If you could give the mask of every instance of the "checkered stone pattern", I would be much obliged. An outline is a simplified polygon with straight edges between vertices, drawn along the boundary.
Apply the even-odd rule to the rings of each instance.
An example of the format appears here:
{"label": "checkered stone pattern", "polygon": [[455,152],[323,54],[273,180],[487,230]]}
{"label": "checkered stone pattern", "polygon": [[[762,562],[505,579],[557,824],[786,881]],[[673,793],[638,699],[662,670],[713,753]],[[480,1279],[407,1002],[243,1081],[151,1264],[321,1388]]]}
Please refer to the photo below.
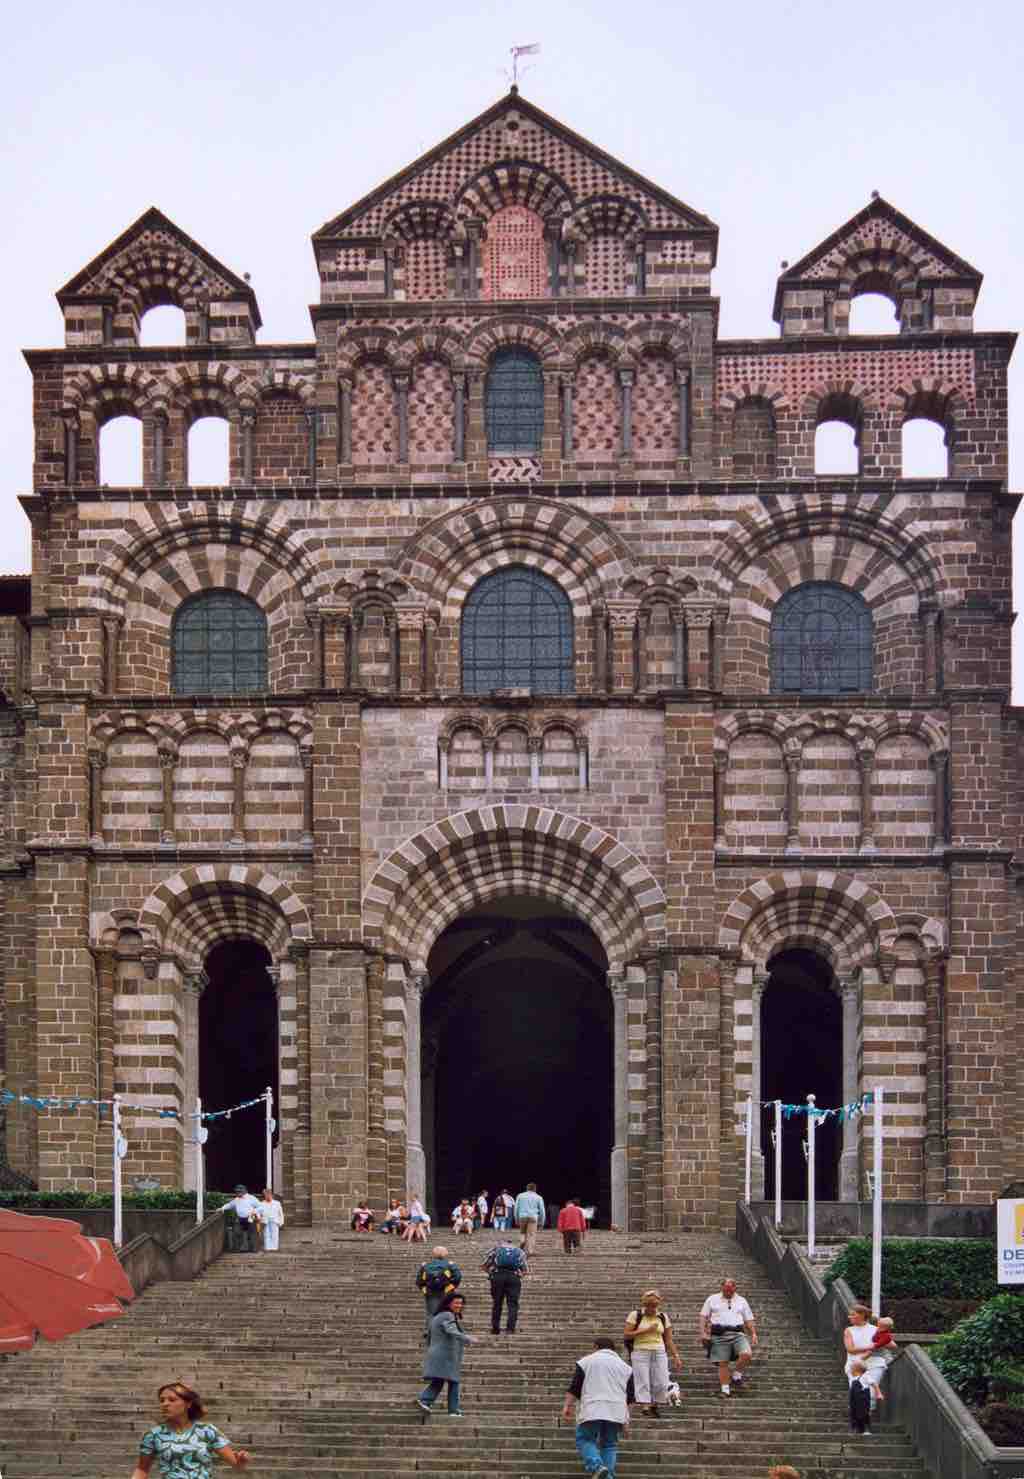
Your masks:
{"label": "checkered stone pattern", "polygon": [[447,249],[443,241],[419,238],[409,241],[405,247],[405,256],[403,278],[406,301],[430,301],[444,299],[447,295]]}
{"label": "checkered stone pattern", "polygon": [[525,484],[540,481],[542,474],[541,458],[522,456],[509,456],[491,456],[488,460],[488,479],[493,483],[518,483]]}
{"label": "checkered stone pattern", "polygon": [[384,467],[394,462],[397,455],[397,410],[390,369],[382,363],[370,362],[358,366],[352,392],[352,461],[357,468]]}
{"label": "checkered stone pattern", "polygon": [[483,248],[483,298],[490,300],[549,297],[547,254],[543,220],[537,213],[520,205],[508,205],[497,211],[489,222]]}
{"label": "checkered stone pattern", "polygon": [[633,448],[635,461],[675,460],[679,451],[679,434],[678,391],[674,364],[666,355],[646,355],[637,363],[633,394]]}
{"label": "checkered stone pattern", "polygon": [[414,368],[409,394],[409,460],[414,466],[443,468],[454,456],[454,394],[450,371],[441,359],[430,358],[418,361]]}
{"label": "checkered stone pattern", "polygon": [[601,356],[589,356],[580,364],[576,376],[574,399],[573,443],[577,462],[612,462],[619,456],[622,435],[621,398],[615,370],[610,360]]}
{"label": "checkered stone pattern", "polygon": [[621,236],[603,233],[595,235],[587,242],[585,256],[586,292],[588,297],[622,297],[626,291],[626,253],[625,244]]}
{"label": "checkered stone pattern", "polygon": [[841,353],[835,349],[806,351],[799,354],[731,355],[718,357],[716,371],[716,399],[720,402],[728,393],[743,398],[762,385],[781,393],[789,407],[797,410],[807,396],[821,395],[824,386],[856,384],[883,405],[899,407],[919,383],[937,378],[957,389],[969,405],[975,402],[975,354],[972,349],[945,346],[925,349],[904,349],[894,346],[883,351],[861,350]]}

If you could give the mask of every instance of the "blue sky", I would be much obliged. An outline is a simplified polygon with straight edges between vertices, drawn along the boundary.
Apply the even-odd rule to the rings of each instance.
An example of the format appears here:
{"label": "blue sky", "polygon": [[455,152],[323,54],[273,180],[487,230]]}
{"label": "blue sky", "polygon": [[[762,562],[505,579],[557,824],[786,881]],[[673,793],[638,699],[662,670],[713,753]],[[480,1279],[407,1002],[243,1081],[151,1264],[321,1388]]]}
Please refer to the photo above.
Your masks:
{"label": "blue sky", "polygon": [[[319,225],[495,100],[507,87],[510,46],[541,42],[520,83],[525,96],[718,222],[722,236],[715,280],[724,337],[775,336],[770,306],[781,259],[795,260],[866,203],[874,188],[986,274],[975,327],[1012,330],[1024,318],[1018,255],[1024,236],[1024,193],[1020,185],[1022,8],[998,2],[974,9],[940,0],[924,8],[862,3],[722,3],[712,7],[544,4],[424,6],[396,0],[389,6],[154,3],[99,1],[93,6],[18,7],[7,20],[0,69],[7,124],[0,152],[0,187],[6,208],[0,256],[8,296],[0,326],[0,443],[3,459],[0,571],[28,569],[27,523],[15,499],[31,489],[30,380],[19,351],[63,340],[54,291],[153,203],[234,270],[250,273],[264,319],[261,342],[308,339],[317,284],[308,237]],[[1011,488],[1023,477],[1024,355],[1018,351],[1011,379]]]}

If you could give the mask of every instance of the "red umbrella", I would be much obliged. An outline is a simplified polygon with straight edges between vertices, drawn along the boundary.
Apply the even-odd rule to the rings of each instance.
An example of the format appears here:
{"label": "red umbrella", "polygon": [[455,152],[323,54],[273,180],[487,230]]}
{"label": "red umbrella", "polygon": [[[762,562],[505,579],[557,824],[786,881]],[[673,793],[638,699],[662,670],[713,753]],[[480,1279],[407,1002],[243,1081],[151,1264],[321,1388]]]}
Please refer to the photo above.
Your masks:
{"label": "red umbrella", "polygon": [[61,1219],[29,1216],[0,1209],[0,1354],[31,1348],[38,1333],[51,1342],[124,1314],[120,1301],[134,1298],[134,1291],[109,1240],[84,1236],[79,1223]]}

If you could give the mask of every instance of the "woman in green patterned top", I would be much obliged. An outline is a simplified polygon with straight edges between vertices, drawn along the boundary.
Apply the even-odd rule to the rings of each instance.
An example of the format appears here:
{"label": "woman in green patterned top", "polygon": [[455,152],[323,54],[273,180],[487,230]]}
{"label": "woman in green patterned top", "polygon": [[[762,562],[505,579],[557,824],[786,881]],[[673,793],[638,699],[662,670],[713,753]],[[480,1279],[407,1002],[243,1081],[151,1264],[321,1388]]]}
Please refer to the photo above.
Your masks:
{"label": "woman in green patterned top", "polygon": [[228,1440],[214,1425],[203,1420],[205,1414],[199,1395],[183,1383],[177,1382],[160,1387],[157,1394],[163,1421],[144,1435],[140,1445],[140,1454],[130,1479],[148,1479],[154,1458],[158,1460],[161,1479],[209,1479],[215,1455],[233,1466],[243,1468],[251,1457],[245,1450],[232,1448]]}

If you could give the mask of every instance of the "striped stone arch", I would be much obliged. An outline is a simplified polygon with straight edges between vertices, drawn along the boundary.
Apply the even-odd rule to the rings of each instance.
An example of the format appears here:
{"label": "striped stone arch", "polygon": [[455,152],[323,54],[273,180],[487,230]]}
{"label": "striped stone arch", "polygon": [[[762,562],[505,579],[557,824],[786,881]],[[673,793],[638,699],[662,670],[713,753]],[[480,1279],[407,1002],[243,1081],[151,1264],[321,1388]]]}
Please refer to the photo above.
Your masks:
{"label": "striped stone arch", "polygon": [[123,529],[104,537],[95,563],[82,574],[83,593],[98,609],[121,615],[143,577],[156,567],[160,582],[174,596],[173,605],[200,590],[234,582],[243,594],[266,593],[268,587],[300,591],[307,603],[314,602],[320,587],[330,584],[330,553],[323,550],[316,564],[290,528],[282,512],[269,501],[213,504],[196,503],[169,520],[161,509],[140,509]]}
{"label": "striped stone arch", "polygon": [[744,735],[755,733],[772,738],[782,749],[791,731],[791,721],[785,713],[769,710],[735,710],[720,716],[715,728],[714,747],[716,759],[726,761],[733,743]]}
{"label": "striped stone arch", "polygon": [[615,235],[627,240],[637,239],[648,224],[646,215],[639,205],[621,196],[609,193],[589,198],[581,203],[572,214],[567,224],[567,234],[585,239],[597,235]]}
{"label": "striped stone arch", "polygon": [[424,325],[411,328],[400,335],[394,347],[395,367],[411,370],[415,380],[416,368],[422,361],[433,359],[441,360],[453,371],[462,367],[463,355],[463,341],[459,336],[441,326]]}
{"label": "striped stone arch", "polygon": [[816,426],[828,420],[842,420],[855,427],[861,426],[865,412],[878,409],[878,397],[876,392],[860,381],[827,379],[822,381],[806,392],[800,406],[800,414]]}
{"label": "striped stone arch", "polygon": [[728,389],[722,390],[719,397],[719,405],[724,412],[733,413],[747,404],[763,404],[769,407],[776,419],[780,413],[790,410],[790,402],[785,388],[775,383],[765,380],[745,380],[730,385]]}
{"label": "striped stone arch", "polygon": [[600,940],[611,966],[622,966],[641,950],[656,948],[665,941],[665,899],[661,887],[639,859],[607,833],[580,818],[539,807],[509,804],[452,814],[408,840],[379,865],[363,897],[364,941],[376,948],[405,957],[416,971],[424,971],[431,946],[449,922],[481,903],[515,895],[534,895],[559,903],[590,925]]}
{"label": "striped stone arch", "polygon": [[928,916],[920,912],[906,911],[895,915],[897,938],[912,939],[919,944],[926,957],[940,955],[946,950],[948,941],[946,926],[944,921],[934,916]]}
{"label": "striped stone arch", "polygon": [[825,955],[837,971],[879,961],[890,952],[897,933],[896,921],[890,908],[875,891],[852,874],[820,870],[789,870],[768,875],[752,884],[729,907],[719,930],[719,947],[739,954],[742,959],[764,968],[781,948],[812,948]]}
{"label": "striped stone arch", "polygon": [[360,364],[368,361],[383,362],[395,369],[398,355],[398,333],[394,330],[379,326],[352,327],[343,320],[338,325],[337,372],[342,378],[351,378]]}
{"label": "striped stone arch", "polygon": [[388,216],[381,229],[381,238],[391,241],[437,240],[445,243],[454,237],[457,231],[457,225],[454,213],[446,202],[441,200],[417,199],[402,203]]}
{"label": "striped stone arch", "polygon": [[536,354],[543,368],[557,369],[562,360],[563,338],[551,324],[541,319],[518,316],[483,321],[465,340],[464,350],[467,367],[479,370],[484,370],[498,349],[513,347],[525,348]]}
{"label": "striped stone arch", "polygon": [[626,333],[625,354],[636,361],[647,355],[665,355],[679,367],[686,367],[690,363],[692,344],[692,330],[688,321],[656,321],[633,325]]}
{"label": "striped stone arch", "polygon": [[410,537],[395,562],[399,576],[438,607],[460,607],[467,591],[482,575],[504,563],[529,563],[559,580],[576,609],[584,609],[605,595],[612,595],[623,582],[635,577],[633,557],[626,543],[604,521],[568,505],[527,496],[509,495],[488,499],[440,517]]}
{"label": "striped stone arch", "polygon": [[67,377],[63,389],[62,413],[73,418],[89,413],[101,424],[114,415],[122,414],[125,407],[138,417],[166,398],[166,384],[143,365],[125,363],[96,365]]}
{"label": "striped stone arch", "polygon": [[246,375],[228,363],[214,361],[206,363],[186,363],[170,367],[166,373],[166,397],[169,404],[185,409],[197,403],[214,403],[222,407],[226,414],[238,414],[243,410],[256,408],[260,390]]}
{"label": "striped stone arch", "polygon": [[[918,269],[910,258],[902,252],[876,244],[869,247],[862,243],[853,244],[838,271],[839,282],[848,296],[858,296],[860,292],[878,292],[889,297],[898,308],[901,291],[915,286],[918,278]],[[871,285],[860,287],[866,280]]]}
{"label": "striped stone arch", "polygon": [[944,722],[929,714],[910,711],[898,711],[894,713],[860,714],[857,720],[870,735],[876,746],[886,739],[908,735],[920,739],[932,754],[947,750],[949,746],[949,736],[948,729]]}
{"label": "striped stone arch", "polygon": [[226,940],[249,938],[265,945],[274,960],[280,959],[293,941],[311,939],[310,914],[289,885],[255,864],[208,863],[185,867],[159,884],[143,905],[138,918],[138,929],[163,952],[174,956],[187,968],[200,968],[212,946]]}
{"label": "striped stone arch", "polygon": [[[728,529],[722,530],[707,582],[727,598],[735,595],[745,573],[758,564],[765,569],[770,561],[781,582],[777,594],[808,579],[832,580],[860,591],[871,605],[894,586],[905,586],[917,600],[953,601],[941,565],[923,532],[912,531],[886,510],[887,499],[852,494],[840,500],[811,495],[794,495],[790,508],[756,505],[743,510]],[[852,560],[854,542],[871,548],[872,556],[865,566],[862,555]],[[761,591],[758,604],[764,607],[770,596]]]}
{"label": "striped stone arch", "polygon": [[525,206],[546,220],[559,219],[569,215],[573,207],[573,196],[567,184],[554,172],[535,162],[516,159],[485,166],[462,186],[455,200],[455,210],[460,221],[475,219],[486,222],[503,207],[514,204]]}
{"label": "striped stone arch", "polygon": [[140,310],[170,302],[183,309],[206,299],[218,300],[235,297],[238,290],[214,273],[196,257],[170,238],[159,234],[146,233],[126,246],[124,251],[107,264],[90,286],[90,292],[113,292]]}
{"label": "striped stone arch", "polygon": [[288,368],[268,369],[257,388],[260,399],[270,396],[289,396],[306,407],[311,407],[315,404],[316,394],[315,382],[312,377],[300,374]]}
{"label": "striped stone arch", "polygon": [[626,337],[625,331],[621,326],[596,320],[586,320],[564,336],[562,350],[565,361],[577,368],[585,358],[595,355],[604,356],[616,363],[622,358]]}

